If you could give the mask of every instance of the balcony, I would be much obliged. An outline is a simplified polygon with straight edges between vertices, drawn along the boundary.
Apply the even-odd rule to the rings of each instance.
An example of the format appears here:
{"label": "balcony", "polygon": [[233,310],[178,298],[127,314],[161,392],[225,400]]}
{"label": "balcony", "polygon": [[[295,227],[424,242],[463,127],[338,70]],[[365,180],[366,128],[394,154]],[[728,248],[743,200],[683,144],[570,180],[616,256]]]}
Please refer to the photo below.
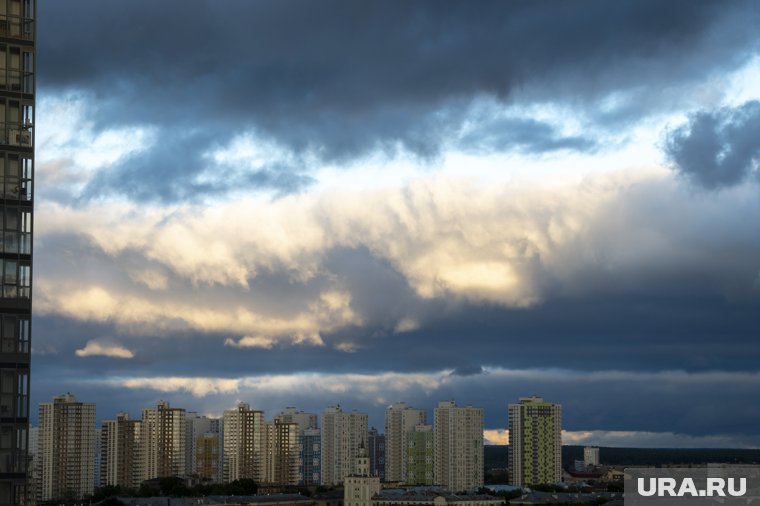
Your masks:
{"label": "balcony", "polygon": [[10,68],[0,68],[0,90],[16,92],[27,94],[34,94],[34,74],[31,72],[23,70]]}
{"label": "balcony", "polygon": [[0,123],[0,144],[22,148],[33,148],[33,130],[31,121],[26,121],[23,123]]}
{"label": "balcony", "polygon": [[34,19],[25,17],[10,15],[0,15],[0,37],[16,39],[24,41],[34,42],[35,30],[35,26]]}

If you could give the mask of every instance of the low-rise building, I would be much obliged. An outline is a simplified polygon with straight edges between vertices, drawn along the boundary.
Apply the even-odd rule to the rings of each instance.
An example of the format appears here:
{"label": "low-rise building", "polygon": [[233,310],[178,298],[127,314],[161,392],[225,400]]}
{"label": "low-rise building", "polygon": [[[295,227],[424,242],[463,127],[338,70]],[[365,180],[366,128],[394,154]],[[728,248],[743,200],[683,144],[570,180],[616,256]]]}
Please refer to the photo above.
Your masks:
{"label": "low-rise building", "polygon": [[438,487],[428,488],[415,487],[410,489],[385,489],[372,498],[372,506],[496,506],[501,506],[504,502],[504,498],[481,494],[456,494],[444,491]]}

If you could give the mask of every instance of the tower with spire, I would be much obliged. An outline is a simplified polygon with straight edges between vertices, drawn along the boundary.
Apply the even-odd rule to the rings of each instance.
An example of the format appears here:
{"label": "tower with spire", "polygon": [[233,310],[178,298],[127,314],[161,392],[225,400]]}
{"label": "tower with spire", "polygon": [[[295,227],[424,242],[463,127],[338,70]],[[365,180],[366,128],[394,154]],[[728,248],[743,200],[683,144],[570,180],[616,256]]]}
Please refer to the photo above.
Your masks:
{"label": "tower with spire", "polygon": [[372,506],[372,497],[381,491],[380,481],[379,476],[370,476],[370,461],[364,440],[361,440],[355,460],[355,464],[356,473],[346,477],[344,481],[344,506]]}

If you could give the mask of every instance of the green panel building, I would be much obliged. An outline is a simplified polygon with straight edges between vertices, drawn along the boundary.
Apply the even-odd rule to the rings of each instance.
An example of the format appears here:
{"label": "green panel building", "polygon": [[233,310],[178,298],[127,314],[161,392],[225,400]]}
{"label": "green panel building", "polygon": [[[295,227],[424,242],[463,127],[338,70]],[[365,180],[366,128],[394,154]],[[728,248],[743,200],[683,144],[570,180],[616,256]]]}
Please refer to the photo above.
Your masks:
{"label": "green panel building", "polygon": [[519,403],[509,405],[509,473],[510,485],[521,486],[561,482],[562,475],[561,450],[561,405],[546,402],[540,397],[530,397],[520,398]]}
{"label": "green panel building", "polygon": [[406,443],[405,447],[406,465],[406,483],[410,485],[434,485],[434,448],[435,444],[433,428],[431,425],[417,425],[414,430],[406,433]]}

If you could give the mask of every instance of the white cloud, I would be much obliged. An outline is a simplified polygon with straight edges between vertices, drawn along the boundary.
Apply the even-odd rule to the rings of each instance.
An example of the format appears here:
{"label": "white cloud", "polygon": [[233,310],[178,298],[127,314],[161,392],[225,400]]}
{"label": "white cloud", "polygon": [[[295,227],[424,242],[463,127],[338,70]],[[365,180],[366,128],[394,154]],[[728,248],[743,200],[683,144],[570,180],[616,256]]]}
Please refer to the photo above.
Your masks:
{"label": "white cloud", "polygon": [[134,378],[117,381],[116,383],[124,387],[132,389],[149,389],[164,392],[179,392],[183,391],[191,393],[194,397],[203,397],[212,394],[231,394],[237,392],[240,385],[240,380],[235,379],[176,377],[160,377],[156,378]]}
{"label": "white cloud", "polygon": [[343,394],[353,392],[372,397],[380,405],[386,401],[379,395],[383,393],[397,394],[406,392],[411,389],[418,389],[425,392],[432,392],[450,380],[446,372],[432,374],[414,373],[349,374],[333,374],[299,373],[292,374],[249,376],[234,379],[199,377],[155,377],[123,378],[104,380],[109,383],[132,389],[147,389],[165,392],[187,391],[198,397],[202,397],[213,394],[228,394],[244,391],[253,396],[265,393],[281,395],[291,393],[300,393]]}
{"label": "white cloud", "polygon": [[254,348],[271,349],[275,343],[274,339],[263,336],[245,336],[236,341],[236,340],[230,338],[226,339],[224,345],[239,348]]}
{"label": "white cloud", "polygon": [[134,357],[134,353],[125,347],[113,343],[99,342],[94,340],[90,340],[86,344],[84,348],[76,350],[75,353],[78,357],[102,356],[126,359],[130,359]]}
{"label": "white cloud", "polygon": [[[112,266],[85,281],[62,269],[46,271],[44,255],[38,262],[36,289],[38,311],[87,320],[110,321],[148,331],[162,331],[179,322],[195,330],[261,337],[279,342],[322,344],[323,334],[371,321],[373,308],[356,309],[350,286],[362,286],[363,279],[344,280],[327,261],[332,250],[362,248],[397,270],[420,299],[486,302],[512,307],[528,307],[558,295],[564,296],[603,291],[646,291],[663,279],[662,273],[700,272],[707,288],[727,297],[745,296],[752,283],[741,283],[742,272],[750,268],[752,280],[756,275],[756,254],[760,247],[760,236],[745,217],[760,214],[759,188],[749,184],[706,197],[682,188],[666,169],[654,168],[600,175],[578,183],[482,184],[473,179],[436,176],[417,179],[400,188],[354,191],[325,191],[270,200],[240,199],[210,207],[183,205],[168,207],[124,203],[91,203],[73,208],[50,202],[40,204],[35,225],[39,245],[50,236],[83,239],[100,255],[112,260]],[[252,283],[263,277],[273,277],[290,286],[304,286],[297,296],[272,294],[277,305],[253,295]],[[396,333],[425,325],[424,315],[407,311],[394,317]],[[138,257],[146,266],[123,265],[122,257]],[[130,280],[114,282],[124,269]],[[319,280],[320,290],[305,288]]]}
{"label": "white cloud", "polygon": [[483,431],[484,433],[484,440],[485,444],[490,445],[507,445],[508,443],[509,431],[505,429],[487,429]]}

